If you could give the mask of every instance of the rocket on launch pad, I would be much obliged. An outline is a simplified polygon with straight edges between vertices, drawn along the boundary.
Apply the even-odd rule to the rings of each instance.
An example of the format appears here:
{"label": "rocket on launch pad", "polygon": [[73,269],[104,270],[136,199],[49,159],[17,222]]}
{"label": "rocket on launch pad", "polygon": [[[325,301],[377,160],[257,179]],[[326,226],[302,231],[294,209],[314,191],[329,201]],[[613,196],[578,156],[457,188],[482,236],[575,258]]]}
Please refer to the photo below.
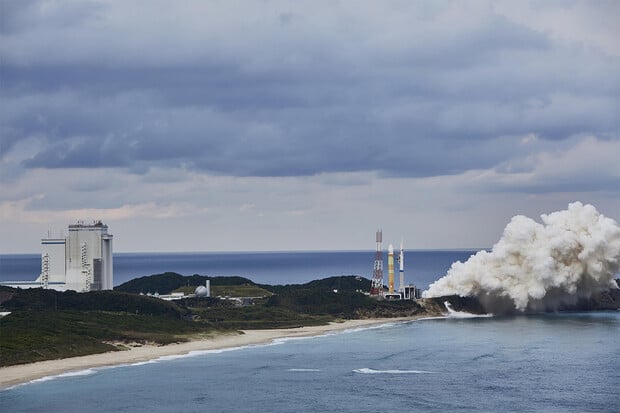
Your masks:
{"label": "rocket on launch pad", "polygon": [[405,285],[404,274],[404,250],[403,241],[401,240],[399,253],[397,258],[399,265],[399,286],[398,291],[395,291],[394,268],[394,249],[392,244],[388,245],[388,291],[383,291],[383,262],[381,246],[382,240],[382,231],[378,230],[376,234],[377,247],[376,250],[373,277],[371,285],[370,296],[381,299],[394,300],[414,300],[420,297],[420,290],[413,284]]}

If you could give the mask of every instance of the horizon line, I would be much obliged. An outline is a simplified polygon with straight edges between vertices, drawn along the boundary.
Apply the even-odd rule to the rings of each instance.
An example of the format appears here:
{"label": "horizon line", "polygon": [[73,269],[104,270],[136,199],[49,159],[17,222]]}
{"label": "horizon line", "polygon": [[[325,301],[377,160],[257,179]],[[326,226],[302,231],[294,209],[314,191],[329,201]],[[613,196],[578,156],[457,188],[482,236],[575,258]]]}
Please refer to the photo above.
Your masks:
{"label": "horizon line", "polygon": [[[200,251],[201,250],[188,251],[113,251],[113,255],[132,254],[243,254],[294,253],[328,253],[332,252],[336,253],[345,252],[375,252],[375,249],[371,248],[367,249],[332,249],[328,250],[320,249],[284,250],[218,250]],[[458,247],[454,248],[418,248],[404,249],[405,253],[407,251],[431,252],[436,251],[473,251],[490,250],[492,247]],[[0,253],[0,256],[23,255],[40,255],[40,252],[14,252],[10,253]]]}

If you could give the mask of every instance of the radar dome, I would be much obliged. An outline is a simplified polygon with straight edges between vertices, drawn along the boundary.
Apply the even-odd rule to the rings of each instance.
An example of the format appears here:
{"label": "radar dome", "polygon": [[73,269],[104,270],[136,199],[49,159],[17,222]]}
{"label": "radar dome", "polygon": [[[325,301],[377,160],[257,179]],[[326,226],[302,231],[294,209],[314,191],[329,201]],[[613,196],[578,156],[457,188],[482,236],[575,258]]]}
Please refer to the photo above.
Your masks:
{"label": "radar dome", "polygon": [[201,297],[207,297],[209,292],[207,288],[204,286],[198,286],[195,291],[195,295]]}
{"label": "radar dome", "polygon": [[207,297],[209,294],[209,290],[203,285],[199,285],[194,292],[198,297]]}

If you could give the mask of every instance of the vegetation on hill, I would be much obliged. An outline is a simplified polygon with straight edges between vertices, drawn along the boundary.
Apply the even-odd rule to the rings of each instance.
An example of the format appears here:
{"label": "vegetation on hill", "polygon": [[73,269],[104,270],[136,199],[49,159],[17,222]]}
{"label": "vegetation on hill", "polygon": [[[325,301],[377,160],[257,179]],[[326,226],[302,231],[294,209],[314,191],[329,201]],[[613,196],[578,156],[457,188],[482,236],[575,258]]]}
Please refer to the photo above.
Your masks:
{"label": "vegetation on hill", "polygon": [[280,294],[298,290],[309,290],[329,292],[337,291],[340,292],[348,292],[369,291],[371,286],[371,280],[358,276],[350,275],[348,276],[335,276],[313,281],[303,284],[277,285],[273,286],[269,285],[262,285],[260,286],[276,294]]}
{"label": "vegetation on hill", "polygon": [[132,342],[165,344],[186,341],[188,335],[212,330],[208,326],[190,323],[179,318],[130,314],[117,312],[64,310],[52,311],[30,310],[32,311],[16,311],[0,320],[0,348],[1,354],[0,365],[4,366],[53,359],[78,356],[124,349],[111,343],[117,342],[128,343]]}
{"label": "vegetation on hill", "polygon": [[52,290],[36,289],[14,289],[0,286],[1,308],[12,313],[0,319],[0,366],[11,365],[43,360],[91,354],[120,349],[111,342],[150,342],[162,344],[186,340],[185,335],[211,331],[213,326],[206,324],[195,324],[183,320],[188,310],[173,303],[146,296],[114,291],[98,291],[86,293],[77,293],[73,291],[60,292]]}
{"label": "vegetation on hill", "polygon": [[[209,277],[196,275],[188,277],[170,272],[132,280],[119,286],[113,291],[101,291],[82,293],[37,289],[24,290],[0,287],[0,307],[12,314],[0,319],[0,365],[9,365],[123,349],[118,343],[149,342],[164,344],[185,340],[192,335],[224,330],[281,328],[323,324],[338,318],[395,317],[419,313],[423,309],[414,302],[383,302],[374,300],[356,291],[370,289],[370,280],[354,276],[333,277],[304,284],[279,286],[258,285],[243,277]],[[185,289],[192,293],[197,285],[203,285],[207,279],[211,280],[212,292],[221,296],[262,297],[253,301],[252,305],[242,306],[239,300],[208,297],[193,297],[171,302],[139,294],[143,292],[158,292],[162,294]]]}
{"label": "vegetation on hill", "polygon": [[46,310],[93,311],[123,312],[132,314],[168,316],[174,318],[181,318],[183,311],[173,303],[150,297],[115,291],[95,291],[84,293],[78,293],[74,291],[68,291],[62,292],[37,288],[37,289],[14,290],[10,299],[2,303],[3,307],[10,311],[20,310],[25,311],[29,310],[40,311]]}
{"label": "vegetation on hill", "polygon": [[137,278],[126,282],[114,288],[114,290],[139,294],[140,293],[150,293],[169,294],[173,291],[183,287],[191,287],[195,288],[200,285],[205,285],[206,280],[210,280],[211,287],[224,286],[245,285],[255,285],[252,281],[246,278],[237,276],[223,277],[214,277],[197,275],[187,276],[172,272],[165,273]]}
{"label": "vegetation on hill", "polygon": [[358,292],[340,292],[324,291],[308,289],[294,289],[270,297],[266,303],[266,307],[282,307],[301,314],[318,315],[330,315],[334,317],[349,319],[366,318],[411,316],[425,311],[416,301],[378,301]]}

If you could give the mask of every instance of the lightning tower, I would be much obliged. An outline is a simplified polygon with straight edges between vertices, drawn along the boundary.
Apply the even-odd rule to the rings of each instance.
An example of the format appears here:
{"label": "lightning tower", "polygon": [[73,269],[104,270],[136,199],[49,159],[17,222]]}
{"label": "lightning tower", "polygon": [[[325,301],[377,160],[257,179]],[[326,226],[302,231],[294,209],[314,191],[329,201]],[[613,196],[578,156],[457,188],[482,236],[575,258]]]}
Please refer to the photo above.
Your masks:
{"label": "lightning tower", "polygon": [[382,230],[378,229],[376,233],[376,252],[375,256],[373,276],[371,286],[370,295],[377,297],[382,295],[383,289],[383,267],[382,244]]}
{"label": "lightning tower", "polygon": [[403,243],[401,240],[399,255],[398,259],[399,265],[399,292],[404,292],[404,254]]}
{"label": "lightning tower", "polygon": [[388,291],[390,294],[394,293],[394,250],[392,244],[389,244],[388,253]]}

